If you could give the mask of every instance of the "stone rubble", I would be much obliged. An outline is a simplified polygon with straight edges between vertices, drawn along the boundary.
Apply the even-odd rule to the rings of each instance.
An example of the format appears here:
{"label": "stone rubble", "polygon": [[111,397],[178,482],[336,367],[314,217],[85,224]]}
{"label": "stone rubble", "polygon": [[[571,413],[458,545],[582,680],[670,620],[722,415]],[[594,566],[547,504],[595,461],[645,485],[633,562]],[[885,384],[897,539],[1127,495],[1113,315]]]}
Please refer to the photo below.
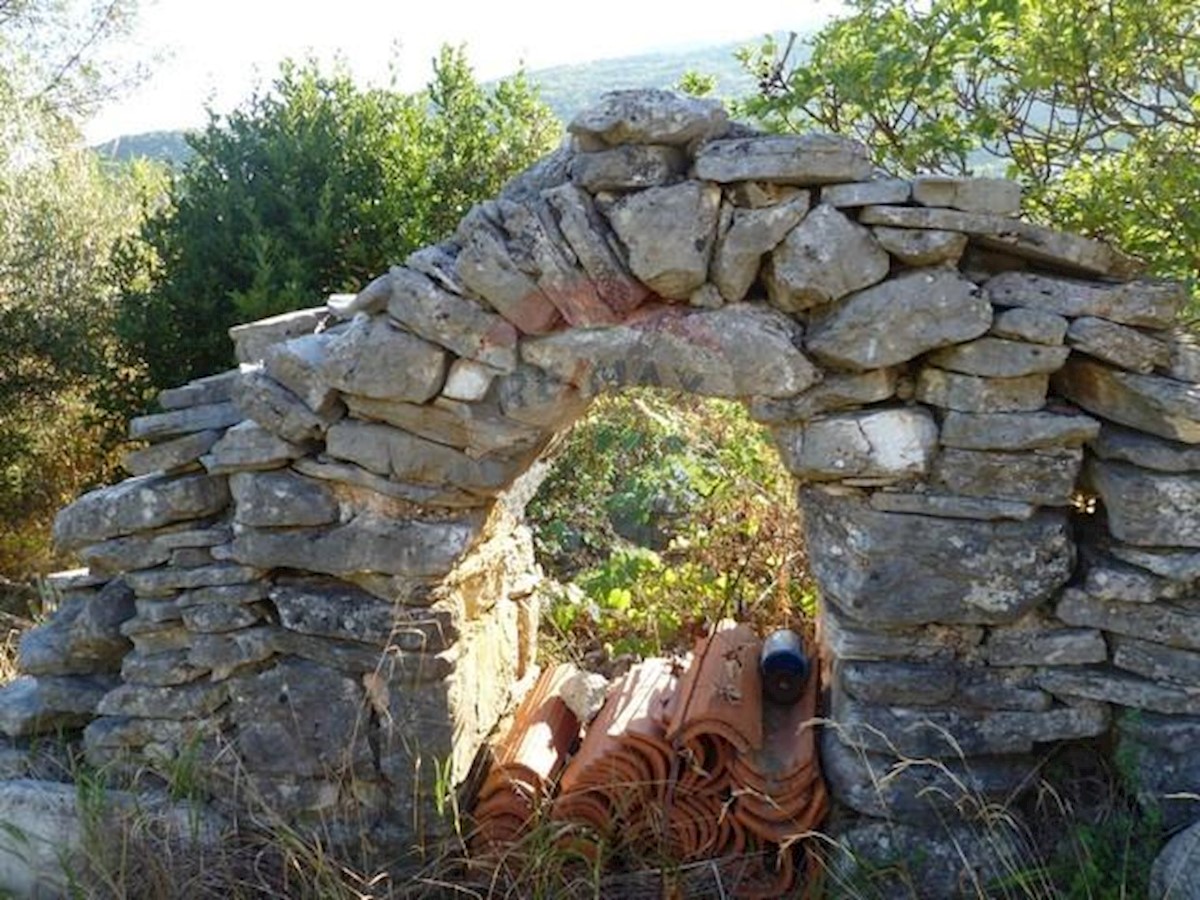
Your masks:
{"label": "stone rubble", "polygon": [[[21,641],[21,678],[0,690],[0,730],[12,738],[81,724],[88,759],[147,767],[199,746],[218,794],[243,777],[290,815],[390,822],[414,842],[447,833],[431,791],[438,780],[457,787],[531,666],[538,572],[520,512],[529,493],[521,477],[597,393],[631,384],[741,399],[770,429],[799,484],[807,551],[821,596],[821,640],[833,673],[831,723],[822,736],[824,772],[836,800],[860,814],[922,823],[954,806],[961,785],[983,797],[1010,799],[1053,742],[1116,732],[1135,751],[1147,801],[1200,792],[1195,746],[1200,707],[1200,355],[1192,341],[1167,332],[1187,295],[1181,286],[1135,279],[1138,263],[1102,243],[1022,222],[1008,181],[877,177],[865,146],[829,135],[755,136],[730,124],[719,104],[656,92],[615,92],[571,123],[572,143],[464,218],[453,240],[418,252],[353,297],[231,330],[241,368],[162,393],[158,411],[131,422],[130,479],[84,495],[57,516],[54,538],[91,568],[61,579],[60,611]],[[1200,811],[1172,798],[1170,814],[1191,821]],[[905,754],[944,757],[937,765],[902,765]]]}

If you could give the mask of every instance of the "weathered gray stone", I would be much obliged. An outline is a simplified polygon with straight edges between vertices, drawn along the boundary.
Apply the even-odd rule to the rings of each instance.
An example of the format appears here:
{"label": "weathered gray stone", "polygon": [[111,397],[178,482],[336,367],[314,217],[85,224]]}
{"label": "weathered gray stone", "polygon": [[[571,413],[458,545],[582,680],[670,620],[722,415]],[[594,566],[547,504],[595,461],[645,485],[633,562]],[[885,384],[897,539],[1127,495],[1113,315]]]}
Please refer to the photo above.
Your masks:
{"label": "weathered gray stone", "polygon": [[[685,310],[669,307],[633,322],[604,329],[574,330],[523,342],[522,354],[525,361],[550,372],[556,378],[577,385],[586,396],[612,386],[643,385],[678,389],[707,396],[732,397],[758,396],[775,397],[794,395],[815,383],[820,374],[798,349],[800,330],[798,324],[784,315],[756,304],[735,304],[716,310]],[[769,367],[761,363],[768,357],[773,361]]]}
{"label": "weathered gray stone", "polygon": [[322,416],[315,414],[300,398],[271,378],[259,366],[246,369],[236,387],[235,402],[246,417],[253,420],[269,432],[292,443],[303,444],[322,435],[330,423],[340,418],[341,409],[330,411]]}
{"label": "weathered gray stone", "polygon": [[932,175],[921,175],[912,181],[912,199],[921,205],[933,207],[949,207],[967,212],[988,213],[1010,216],[1016,215],[1020,208],[1022,190],[1019,183],[1007,179]]}
{"label": "weathered gray stone", "polygon": [[[488,502],[483,496],[453,487],[395,481],[351,463],[338,461],[323,455],[315,459],[308,458],[295,461],[294,468],[303,475],[338,485],[346,485],[358,490],[360,498],[364,492],[370,492],[365,496],[378,495],[376,499],[389,498],[434,507],[459,508],[480,507]],[[347,505],[355,505],[352,499]]]}
{"label": "weathered gray stone", "polygon": [[162,568],[128,573],[125,580],[139,597],[157,597],[168,596],[178,591],[207,587],[238,584],[252,580],[262,574],[253,568],[226,562],[221,562],[208,566],[190,569]]}
{"label": "weathered gray stone", "polygon": [[39,676],[21,675],[0,687],[0,734],[10,737],[22,737],[82,727],[93,717],[96,704],[113,686],[113,679],[102,676]]}
{"label": "weathered gray stone", "polygon": [[1150,874],[1149,900],[1200,900],[1200,821],[1171,838],[1155,860]]}
{"label": "weathered gray stone", "polygon": [[173,594],[159,597],[151,598],[138,598],[135,602],[138,620],[148,623],[159,623],[181,621],[181,613]]}
{"label": "weathered gray stone", "polygon": [[213,554],[210,548],[195,547],[197,548],[181,548],[171,552],[169,563],[172,567],[191,568],[206,566],[219,561]]}
{"label": "weathered gray stone", "polygon": [[695,173],[697,178],[724,183],[742,181],[757,181],[804,186],[830,184],[863,180],[870,176],[874,168],[867,148],[857,141],[825,134],[811,133],[803,135],[771,136],[714,140],[703,145],[696,154]]}
{"label": "weathered gray stone", "polygon": [[774,250],[764,268],[763,275],[771,303],[786,312],[795,312],[826,304],[879,282],[888,274],[890,262],[887,252],[881,247],[868,230],[850,220],[831,206],[821,204],[812,209]]}
{"label": "weathered gray stone", "polygon": [[1036,712],[1048,711],[1052,705],[1052,697],[1032,685],[1031,670],[1026,668],[992,669],[943,661],[925,662],[903,661],[841,661],[835,665],[835,678],[840,689],[861,702],[875,705],[929,707],[949,704],[960,708]]}
{"label": "weathered gray stone", "polygon": [[534,163],[522,172],[509,179],[501,189],[498,198],[518,202],[524,202],[546,190],[559,186],[569,181],[570,161],[576,150],[565,140],[557,148]]}
{"label": "weathered gray stone", "polygon": [[164,546],[151,535],[143,533],[112,539],[81,548],[79,554],[91,570],[99,574],[113,575],[126,571],[152,567],[165,562],[170,558],[171,550]]}
{"label": "weathered gray stone", "polygon": [[899,493],[888,491],[877,491],[872,493],[870,500],[871,507],[879,511],[940,517],[991,520],[1009,519],[1023,521],[1028,519],[1037,511],[1037,506],[1030,503],[986,497],[970,497],[933,493]]}
{"label": "weathered gray stone", "polygon": [[220,681],[230,678],[233,673],[241,667],[266,661],[276,654],[276,629],[272,626],[258,626],[226,633],[196,634],[187,653],[187,660],[191,665],[211,670],[212,681]]}
{"label": "weathered gray stone", "polygon": [[[569,413],[578,414],[586,404],[578,398],[573,387],[554,382],[540,370],[527,366],[510,377],[500,379],[500,409],[495,404],[457,402],[445,398],[423,405],[373,400],[366,398],[348,398],[350,410],[357,418],[384,422],[432,441],[461,449],[476,457],[515,452],[534,446],[546,437],[540,428],[525,424],[520,419],[521,412],[537,406],[536,400],[557,410],[559,404]],[[512,411],[503,408],[506,400],[511,401]]]}
{"label": "weathered gray stone", "polygon": [[236,359],[240,363],[258,363],[263,359],[266,349],[272,345],[303,335],[314,333],[327,322],[330,316],[329,310],[323,306],[280,314],[273,317],[232,327],[228,332],[234,342]]}
{"label": "weathered gray stone", "polygon": [[[986,247],[1000,250],[1007,254],[1056,267],[1119,278],[1130,277],[1141,269],[1141,263],[1101,242],[1000,215],[957,211],[952,209],[886,206],[868,206],[861,211],[859,219],[863,224],[965,232]],[[1022,306],[1027,304],[1008,297],[1001,298],[993,293],[992,300],[999,305]]]}
{"label": "weathered gray stone", "polygon": [[625,196],[614,203],[607,211],[608,219],[617,236],[629,250],[629,269],[653,292],[667,299],[686,300],[692,292],[705,282],[715,239],[721,193],[717,186],[689,181],[675,186],[652,188]]}
{"label": "weathered gray stone", "polygon": [[280,624],[293,631],[323,637],[397,647],[406,651],[438,652],[449,648],[459,637],[460,616],[450,601],[423,608],[412,608],[381,600],[360,589],[345,584],[308,581],[288,583],[274,587],[270,595],[278,611]]}
{"label": "weathered gray stone", "polygon": [[559,311],[539,287],[535,279],[519,268],[506,247],[503,232],[491,218],[499,215],[492,204],[474,208],[459,225],[458,234],[463,246],[456,260],[456,273],[468,289],[479,295],[522,333],[539,334],[551,331],[560,320]]}
{"label": "weathered gray stone", "polygon": [[208,675],[210,669],[188,663],[188,649],[173,649],[154,653],[144,653],[135,651],[127,655],[122,662],[121,677],[125,682],[142,685],[163,687],[190,683]]}
{"label": "weathered gray stone", "polygon": [[221,403],[232,399],[235,383],[240,376],[236,368],[231,370],[197,379],[182,386],[163,390],[158,395],[158,405],[164,410],[170,411],[189,407]]}
{"label": "weathered gray stone", "polygon": [[478,402],[486,396],[498,371],[471,359],[460,358],[455,360],[450,367],[440,396],[453,400],[468,402]]}
{"label": "weathered gray stone", "polygon": [[217,440],[200,460],[209,474],[224,474],[235,471],[248,470],[266,470],[280,467],[305,454],[305,448],[289,442],[273,434],[254,421],[248,419],[230,428]]}
{"label": "weathered gray stone", "polygon": [[728,116],[720,101],[682,96],[669,91],[640,89],[611,91],[603,94],[596,104],[578,113],[568,125],[568,132],[593,144],[660,144],[683,145],[720,136],[729,129]]}
{"label": "weathered gray stone", "polygon": [[573,185],[564,185],[544,192],[543,196],[552,209],[560,231],[581,265],[587,273],[599,297],[615,312],[622,314],[635,308],[649,296],[649,290],[634,277],[627,267],[624,253],[589,195]]}
{"label": "weathered gray stone", "polygon": [[1066,347],[1053,347],[986,336],[972,341],[941,349],[930,354],[928,361],[937,367],[965,374],[998,378],[1011,378],[1034,374],[1055,372],[1064,364],[1070,352]]}
{"label": "weathered gray stone", "polygon": [[990,665],[998,667],[1041,665],[1083,665],[1106,662],[1108,655],[1107,645],[1101,632],[1095,629],[1064,627],[1037,616],[1031,616],[1011,626],[1002,626],[991,629],[983,649],[983,656]]}
{"label": "weathered gray stone", "polygon": [[1007,803],[1020,793],[1024,786],[1033,783],[1030,777],[1038,763],[1024,756],[973,757],[969,759],[899,760],[892,754],[877,754],[853,749],[838,739],[836,727],[823,728],[820,745],[822,772],[834,797],[852,809],[869,816],[889,818],[900,817],[907,823],[929,819],[943,824],[947,812],[958,810],[961,804],[993,801]]}
{"label": "weathered gray stone", "polygon": [[937,444],[937,427],[929,411],[915,408],[896,408],[826,416],[800,425],[787,425],[774,428],[774,436],[785,466],[802,481],[841,480],[847,478],[875,479],[884,482],[917,478],[928,472]]}
{"label": "weathered gray stone", "polygon": [[1118,539],[1129,544],[1144,546],[1200,547],[1200,474],[1169,474],[1155,473],[1122,462],[1090,459],[1085,473],[1089,484],[1096,490],[1105,506],[1109,531]]}
{"label": "weathered gray stone", "polygon": [[1130,463],[1141,468],[1170,473],[1200,472],[1200,447],[1173,441],[1163,440],[1150,435],[1106,424],[1090,442],[1090,447],[1096,455],[1104,459]]}
{"label": "weathered gray stone", "polygon": [[1200,687],[1200,653],[1166,646],[1115,634],[1111,639],[1113,665],[1158,682],[1178,685],[1189,689],[1193,692]]}
{"label": "weathered gray stone", "polygon": [[365,572],[413,576],[440,576],[446,573],[475,540],[479,529],[478,520],[466,519],[440,522],[400,521],[372,513],[363,513],[343,525],[328,529],[295,529],[283,533],[244,529],[235,539],[232,552],[241,562],[263,568],[289,568],[339,575],[344,573]]}
{"label": "weathered gray stone", "polygon": [[[405,261],[407,268],[420,273],[431,280],[442,289],[456,295],[463,296],[468,295],[468,289],[458,276],[456,264],[461,245],[453,240],[448,240],[421,248],[410,254]],[[379,311],[385,308],[390,297],[391,280],[389,275],[381,276],[385,281],[387,292]]]}
{"label": "weathered gray stone", "polygon": [[504,417],[520,425],[545,430],[560,428],[573,421],[587,408],[590,398],[585,397],[574,385],[556,378],[549,373],[535,366],[523,365],[514,375],[499,379],[497,395],[500,409]]}
{"label": "weathered gray stone", "polygon": [[964,756],[1030,753],[1036,743],[1092,737],[1105,733],[1110,725],[1109,707],[1099,702],[1081,703],[1036,712],[1005,710],[985,712],[948,708],[935,709],[869,705],[854,700],[836,689],[833,693],[833,717],[838,723],[836,732],[840,740],[858,749],[880,753],[892,753],[911,758],[960,758]]}
{"label": "weathered gray stone", "polygon": [[1050,597],[1071,575],[1075,558],[1065,513],[1045,510],[1024,522],[938,519],[880,512],[853,498],[835,497],[817,489],[805,488],[800,493],[807,545],[821,595],[853,617],[874,627],[900,626],[930,623],[1008,623]]}
{"label": "weathered gray stone", "polygon": [[1057,604],[1056,615],[1067,624],[1095,628],[1170,646],[1200,651],[1200,614],[1167,603],[1137,604],[1096,599],[1079,590],[1068,589]]}
{"label": "weathered gray stone", "polygon": [[371,772],[371,751],[367,741],[365,695],[358,681],[311,662],[287,660],[262,673],[233,680],[230,684],[232,714],[236,724],[235,746],[241,760],[250,772],[289,775],[316,776],[337,772],[362,775]]}
{"label": "weathered gray stone", "polygon": [[1020,501],[1043,506],[1070,506],[1083,456],[1083,449],[1040,450],[1021,453],[965,450],[946,447],[936,458],[930,477],[930,487],[958,494]]}
{"label": "weathered gray stone", "polygon": [[975,652],[983,637],[983,629],[975,626],[949,626],[939,625],[911,628],[883,628],[859,625],[841,613],[830,603],[821,603],[818,612],[823,645],[833,652],[835,658],[843,660],[944,660]]}
{"label": "weathered gray stone", "polygon": [[1067,343],[1075,350],[1127,370],[1148,374],[1168,364],[1169,356],[1167,345],[1138,330],[1094,317],[1084,317],[1072,321],[1067,336]]}
{"label": "weathered gray stone", "polygon": [[921,369],[916,386],[916,398],[923,403],[957,411],[979,413],[1031,412],[1044,407],[1049,386],[1049,375],[1040,373],[1010,378],[987,378],[953,372],[930,366]]}
{"label": "weathered gray stone", "polygon": [[335,318],[345,320],[352,319],[358,312],[373,315],[380,313],[385,309],[390,292],[390,282],[388,274],[384,274],[375,278],[356,294],[332,294],[327,297],[326,306]]}
{"label": "weathered gray stone", "polygon": [[871,230],[875,238],[884,249],[902,263],[911,266],[931,266],[945,263],[956,264],[967,247],[968,237],[960,232],[891,228],[884,226],[877,226]]}
{"label": "weathered gray stone", "polygon": [[1119,717],[1118,724],[1117,758],[1128,761],[1131,770],[1137,773],[1136,794],[1143,808],[1161,817],[1164,830],[1179,829],[1195,822],[1200,814],[1200,755],[1195,753],[1195,747],[1200,745],[1200,717],[1168,716],[1132,709]]}
{"label": "weathered gray stone", "polygon": [[1200,715],[1200,695],[1196,691],[1144,679],[1112,667],[1090,667],[1048,668],[1040,670],[1035,676],[1036,684],[1055,695],[1101,702],[1172,715]]}
{"label": "weathered gray stone", "polygon": [[243,415],[231,401],[195,406],[131,419],[129,425],[129,437],[134,440],[160,441],[183,435],[225,428],[242,420]]}
{"label": "weathered gray stone", "polygon": [[951,410],[942,421],[940,440],[945,446],[971,450],[1031,450],[1060,447],[1077,447],[1094,438],[1100,431],[1100,423],[1088,416],[1048,412],[970,414]]}
{"label": "weathered gray stone", "polygon": [[499,491],[520,474],[527,459],[506,460],[495,457],[474,459],[460,450],[382,425],[346,420],[330,428],[327,437],[327,451],[330,456],[355,463],[374,473],[402,482],[450,486],[477,493],[491,494]]}
{"label": "weathered gray stone", "polygon": [[436,396],[443,384],[448,360],[445,351],[407,332],[398,329],[382,318],[356,321],[329,342],[321,373],[330,385],[345,393],[374,398],[422,403]]}
{"label": "weathered gray stone", "polygon": [[774,398],[752,397],[748,405],[749,415],[754,420],[768,424],[809,420],[820,414],[886,400],[896,393],[897,373],[895,369],[877,369],[859,374],[831,374],[806,390],[792,397]]}
{"label": "weathered gray stone", "polygon": [[333,329],[289,339],[266,348],[263,355],[263,365],[265,373],[304,402],[311,411],[322,418],[337,418],[341,412],[339,396],[326,373],[331,345],[352,326],[340,325]]}
{"label": "weathered gray stone", "polygon": [[923,269],[904,273],[881,284],[852,295],[823,314],[811,326],[805,342],[805,347],[822,360],[855,369],[879,368],[904,362],[932,349],[976,338],[986,332],[991,323],[992,309],[973,284],[952,271],[944,269]]}
{"label": "weathered gray stone", "polygon": [[171,650],[177,650],[189,648],[193,635],[183,625],[181,621],[162,624],[149,623],[135,618],[124,623],[121,628],[122,634],[126,634],[133,643],[134,652],[141,654],[154,654]]}
{"label": "weathered gray stone", "polygon": [[155,543],[164,548],[172,551],[185,548],[211,548],[228,542],[232,537],[232,528],[227,525],[215,525],[207,527],[195,527],[195,523],[188,523],[193,527],[179,526],[157,533],[153,537]]}
{"label": "weathered gray stone", "polygon": [[54,541],[63,550],[72,550],[113,537],[161,527],[175,522],[207,516],[222,510],[229,502],[228,488],[224,479],[197,474],[177,476],[151,475],[131,478],[116,485],[89,492],[59,512],[54,522]]}
{"label": "weathered gray stone", "polygon": [[1086,574],[1083,588],[1089,596],[1102,600],[1112,600],[1130,603],[1153,603],[1162,595],[1169,592],[1169,584],[1146,570],[1120,562],[1104,556],[1088,555]]}
{"label": "weathered gray stone", "polygon": [[1195,336],[1185,332],[1171,334],[1168,339],[1169,361],[1163,372],[1170,377],[1191,384],[1200,383],[1200,343]]}
{"label": "weathered gray stone", "polygon": [[60,594],[105,586],[110,580],[109,576],[99,575],[91,572],[86,568],[78,568],[69,570],[58,571],[45,576],[45,583],[51,590]]}
{"label": "weathered gray stone", "polygon": [[1016,307],[997,311],[994,318],[991,333],[999,337],[1055,346],[1063,344],[1070,322],[1062,316],[1036,309]]}
{"label": "weathered gray stone", "polygon": [[222,585],[200,588],[182,592],[176,601],[180,609],[185,612],[190,607],[201,605],[230,604],[252,604],[267,597],[267,584],[263,581],[258,580],[244,584]]}
{"label": "weathered gray stone", "polygon": [[802,193],[810,194],[800,188],[790,185],[784,185],[761,181],[740,181],[727,184],[723,189],[725,199],[736,207],[754,209],[772,206],[792,200]]}
{"label": "weathered gray stone", "polygon": [[223,432],[216,430],[208,430],[153,444],[125,454],[122,461],[123,468],[132,475],[142,475],[182,468],[198,461],[221,436]]}
{"label": "weathered gray stone", "polygon": [[722,218],[711,267],[711,280],[725,300],[731,302],[742,301],[757,277],[762,256],[773,250],[800,221],[808,210],[809,192],[800,192],[796,196],[777,205],[754,209],[723,207]]}
{"label": "weathered gray stone", "polygon": [[1187,582],[1200,579],[1200,552],[1168,548],[1145,548],[1113,543],[1108,548],[1112,555],[1130,564],[1138,566],[1170,580],[1180,582]]}
{"label": "weathered gray stone", "polygon": [[225,602],[199,604],[181,608],[182,621],[189,631],[208,634],[222,633],[249,627],[263,620],[267,616],[262,604],[223,603]]}
{"label": "weathered gray stone", "polygon": [[667,184],[680,178],[686,172],[688,160],[682,149],[676,146],[640,144],[626,144],[596,152],[583,152],[574,154],[571,164],[571,176],[574,183],[592,193],[603,191],[637,189]]}
{"label": "weathered gray stone", "polygon": [[820,202],[836,208],[857,207],[882,204],[904,204],[911,198],[911,184],[907,180],[882,178],[871,181],[827,185],[821,188]]}
{"label": "weathered gray stone", "polygon": [[1095,317],[1124,325],[1155,328],[1169,327],[1186,301],[1186,289],[1178,283],[1141,281],[1124,284],[1113,284],[1079,281],[1021,272],[1005,272],[986,282],[985,289],[992,302],[1003,306],[1022,307],[1069,317]]}
{"label": "weathered gray stone", "polygon": [[228,697],[226,684],[193,684],[162,687],[130,684],[126,683],[119,686],[104,696],[97,706],[97,713],[108,716],[132,716],[155,719],[193,719],[207,717],[225,702]]}
{"label": "weathered gray stone", "polygon": [[322,525],[336,520],[338,516],[338,504],[332,492],[325,484],[302,476],[289,470],[257,473],[236,473],[230,477],[230,487],[235,506],[235,521],[244,525],[277,527]]}
{"label": "weathered gray stone", "polygon": [[298,657],[334,669],[359,675],[374,673],[383,678],[395,678],[404,682],[406,689],[412,690],[444,678],[453,673],[456,665],[455,651],[438,654],[402,651],[392,647],[385,647],[354,641],[342,641],[305,634],[286,629],[276,629],[272,638],[273,645],[279,653]]}
{"label": "weathered gray stone", "polygon": [[1157,436],[1190,444],[1200,443],[1200,393],[1193,387],[1171,379],[1123,372],[1081,358],[1072,358],[1056,376],[1054,386],[1062,395],[1095,415]]}

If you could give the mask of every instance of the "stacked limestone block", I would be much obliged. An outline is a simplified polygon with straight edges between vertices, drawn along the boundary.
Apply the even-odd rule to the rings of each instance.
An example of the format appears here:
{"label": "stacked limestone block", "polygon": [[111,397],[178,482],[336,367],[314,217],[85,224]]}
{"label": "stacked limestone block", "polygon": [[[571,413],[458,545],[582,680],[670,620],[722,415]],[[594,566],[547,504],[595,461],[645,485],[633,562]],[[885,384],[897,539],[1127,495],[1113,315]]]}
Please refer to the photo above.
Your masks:
{"label": "stacked limestone block", "polygon": [[[1189,444],[1200,443],[1194,349],[1166,333],[1185,295],[1178,286],[1135,280],[1137,264],[1104,244],[1018,220],[1019,190],[1000,179],[883,178],[860,143],[821,135],[766,136],[729,122],[720,104],[653,92],[615,92],[571,123],[571,141],[468,214],[448,240],[417,252],[354,296],[333,296],[325,306],[233,329],[242,369],[163,396],[164,413],[134,423],[134,435],[153,440],[129,482],[86,496],[60,515],[57,534],[97,575],[127,584],[137,611],[120,628],[133,645],[85,738],[94,757],[170,755],[196,739],[246,770],[273,800],[304,812],[350,802],[390,811],[407,826],[437,771],[457,785],[530,661],[534,567],[520,516],[545,450],[600,391],[642,384],[742,400],[771,430],[799,485],[809,551],[822,595],[822,637],[834,678],[823,765],[837,798],[862,814],[919,819],[966,788],[984,796],[1010,796],[1051,743],[1107,733],[1116,707],[1138,711],[1124,732],[1179,791],[1194,774],[1177,751],[1195,725],[1193,588],[1200,523]],[[915,756],[939,765],[893,767]],[[1081,514],[1093,491],[1100,511]]]}

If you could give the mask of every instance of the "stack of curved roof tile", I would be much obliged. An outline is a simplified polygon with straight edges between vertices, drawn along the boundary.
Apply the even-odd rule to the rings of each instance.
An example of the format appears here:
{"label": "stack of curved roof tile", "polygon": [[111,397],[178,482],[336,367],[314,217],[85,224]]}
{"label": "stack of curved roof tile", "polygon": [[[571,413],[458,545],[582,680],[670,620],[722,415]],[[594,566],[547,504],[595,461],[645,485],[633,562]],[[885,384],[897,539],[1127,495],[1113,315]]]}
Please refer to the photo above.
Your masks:
{"label": "stack of curved roof tile", "polygon": [[[605,704],[562,773],[549,817],[565,829],[563,842],[592,858],[604,848],[642,864],[724,858],[736,864],[722,867],[721,876],[734,897],[776,897],[793,886],[798,875],[793,844],[817,827],[826,810],[826,794],[819,770],[813,730],[817,699],[817,677],[811,676],[802,699],[784,708],[763,702],[758,664],[761,643],[751,626],[725,621],[699,642],[688,660],[650,659],[636,665],[611,688]],[[512,747],[525,745],[518,728],[541,719],[521,713],[481,796],[477,817],[492,841],[522,832],[516,821],[521,807],[532,814],[535,798],[562,765],[549,752],[533,777],[520,767]],[[550,689],[525,702],[554,703]]]}

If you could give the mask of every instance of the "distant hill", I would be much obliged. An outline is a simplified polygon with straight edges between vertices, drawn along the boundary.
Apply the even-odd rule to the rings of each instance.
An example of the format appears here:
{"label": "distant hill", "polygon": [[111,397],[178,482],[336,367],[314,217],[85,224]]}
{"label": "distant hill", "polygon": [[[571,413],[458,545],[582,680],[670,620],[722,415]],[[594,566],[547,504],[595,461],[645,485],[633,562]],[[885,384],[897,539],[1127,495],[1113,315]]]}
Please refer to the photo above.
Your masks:
{"label": "distant hill", "polygon": [[[741,68],[734,55],[737,48],[758,42],[750,38],[742,41],[692,49],[653,53],[553,67],[529,72],[528,76],[539,88],[543,99],[561,121],[567,122],[581,109],[594,102],[606,90],[641,87],[672,88],[689,70],[716,78],[715,96],[727,100],[749,94],[755,87],[754,79]],[[103,157],[124,160],[142,157],[165,162],[176,167],[180,166],[192,155],[181,131],[156,131],[139,134],[122,136],[95,148]]]}

